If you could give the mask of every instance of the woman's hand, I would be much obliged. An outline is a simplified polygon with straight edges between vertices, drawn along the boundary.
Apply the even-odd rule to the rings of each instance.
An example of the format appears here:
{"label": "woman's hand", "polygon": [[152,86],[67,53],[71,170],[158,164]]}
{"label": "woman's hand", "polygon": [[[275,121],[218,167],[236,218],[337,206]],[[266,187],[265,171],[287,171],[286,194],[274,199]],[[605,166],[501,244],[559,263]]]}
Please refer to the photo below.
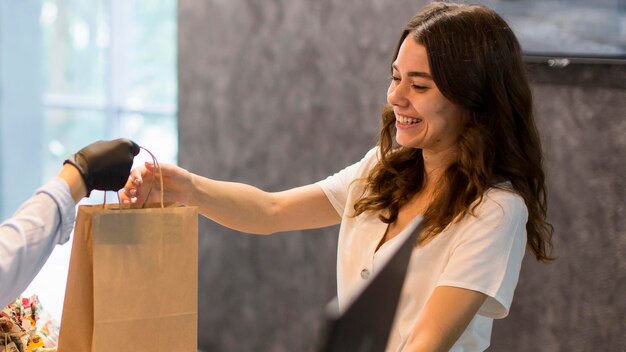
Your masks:
{"label": "woman's hand", "polygon": [[194,192],[193,178],[193,174],[184,169],[174,165],[166,164],[159,164],[160,168],[161,174],[154,164],[150,162],[146,162],[143,166],[133,169],[124,187],[123,192],[120,192],[120,196],[123,203],[139,202],[140,204],[144,202],[160,202],[161,198],[161,176],[162,174],[163,186],[164,190],[162,199],[166,202],[173,202],[185,204],[189,204]]}

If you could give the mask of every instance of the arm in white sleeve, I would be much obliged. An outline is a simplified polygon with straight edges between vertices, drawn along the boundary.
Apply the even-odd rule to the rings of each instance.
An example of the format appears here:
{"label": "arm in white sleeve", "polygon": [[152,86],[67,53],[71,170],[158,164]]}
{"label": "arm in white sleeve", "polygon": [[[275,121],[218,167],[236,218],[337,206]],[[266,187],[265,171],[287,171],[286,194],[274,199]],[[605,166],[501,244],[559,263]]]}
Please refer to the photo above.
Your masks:
{"label": "arm in white sleeve", "polygon": [[20,207],[13,216],[0,225],[0,308],[5,306],[13,300],[25,290],[45,263],[55,246],[67,242],[74,225],[76,204],[72,197],[67,183],[60,178],[56,178],[37,190],[35,194]]}

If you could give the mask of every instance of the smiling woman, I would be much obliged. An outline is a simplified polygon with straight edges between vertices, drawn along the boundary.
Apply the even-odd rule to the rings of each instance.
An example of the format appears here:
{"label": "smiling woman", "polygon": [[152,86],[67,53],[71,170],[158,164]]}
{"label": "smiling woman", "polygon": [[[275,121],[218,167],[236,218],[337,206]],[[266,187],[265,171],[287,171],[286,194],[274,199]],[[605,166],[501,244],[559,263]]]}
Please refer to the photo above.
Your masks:
{"label": "smiling woman", "polygon": [[[385,261],[417,216],[424,217],[423,228],[415,245],[386,351],[481,351],[489,347],[492,322],[508,315],[526,247],[537,259],[549,261],[552,229],[546,221],[546,207],[542,152],[532,112],[532,101],[517,40],[506,23],[489,8],[445,3],[433,3],[422,10],[407,24],[392,55],[390,84],[378,143],[359,161],[316,183],[277,192],[268,192],[246,184],[211,179],[172,165],[161,165],[162,186],[148,190],[158,171],[151,162],[132,171],[122,199],[140,202],[159,199],[197,206],[202,215],[224,226],[247,233],[261,234],[317,228],[340,224],[337,254],[337,292],[339,308],[344,309],[359,290]],[[235,114],[226,116],[232,121],[241,118]]]}
{"label": "smiling woman", "polygon": [[421,148],[425,158],[435,157],[439,158],[449,155],[451,161],[457,149],[456,142],[463,128],[463,112],[461,108],[444,97],[431,77],[426,48],[411,38],[406,38],[400,47],[396,60],[392,65],[392,80],[387,95],[387,101],[392,106],[396,119],[396,140],[398,144],[408,148]]}

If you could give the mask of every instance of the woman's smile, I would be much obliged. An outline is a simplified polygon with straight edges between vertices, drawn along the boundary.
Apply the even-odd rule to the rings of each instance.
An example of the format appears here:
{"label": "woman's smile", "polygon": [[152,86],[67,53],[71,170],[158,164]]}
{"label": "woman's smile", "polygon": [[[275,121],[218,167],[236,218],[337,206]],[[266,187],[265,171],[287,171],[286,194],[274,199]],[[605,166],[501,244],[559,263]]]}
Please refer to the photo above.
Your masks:
{"label": "woman's smile", "polygon": [[417,127],[421,125],[422,119],[418,118],[401,115],[396,114],[396,128],[401,129],[406,129],[413,128]]}

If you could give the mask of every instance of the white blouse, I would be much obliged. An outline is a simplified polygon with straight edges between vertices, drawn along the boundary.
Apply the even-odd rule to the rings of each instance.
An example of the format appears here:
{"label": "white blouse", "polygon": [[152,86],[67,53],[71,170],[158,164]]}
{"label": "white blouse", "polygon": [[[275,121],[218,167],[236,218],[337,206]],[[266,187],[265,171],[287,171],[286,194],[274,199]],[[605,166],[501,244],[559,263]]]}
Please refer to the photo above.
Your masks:
{"label": "white blouse", "polygon": [[[433,239],[413,250],[394,322],[386,351],[401,351],[406,342],[421,311],[434,289],[439,286],[453,286],[481,292],[488,296],[476,315],[450,351],[484,351],[489,345],[493,319],[504,318],[508,313],[517,283],[526,245],[526,235],[527,209],[522,198],[514,192],[493,188],[486,192],[481,202],[475,210],[475,216],[467,215],[459,221],[450,225]],[[376,251],[377,246],[386,232],[387,225],[378,218],[378,213],[367,212],[353,218],[354,204],[363,194],[365,178],[378,161],[378,147],[368,152],[362,160],[317,183],[322,189],[342,219],[338,242],[337,282],[339,308],[344,308],[378,268],[378,263],[386,258],[408,233],[404,231],[384,244]]]}

